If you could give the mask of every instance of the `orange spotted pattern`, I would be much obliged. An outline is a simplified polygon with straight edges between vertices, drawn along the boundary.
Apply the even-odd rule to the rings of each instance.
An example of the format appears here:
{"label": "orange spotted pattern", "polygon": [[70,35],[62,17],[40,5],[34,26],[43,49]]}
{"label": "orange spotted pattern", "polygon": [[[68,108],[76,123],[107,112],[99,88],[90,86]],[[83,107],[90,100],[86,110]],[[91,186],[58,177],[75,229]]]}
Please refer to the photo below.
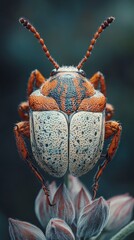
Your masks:
{"label": "orange spotted pattern", "polygon": [[41,92],[44,96],[48,96],[51,91],[56,88],[58,82],[56,79],[52,81],[46,81],[43,86],[41,90]]}
{"label": "orange spotted pattern", "polygon": [[29,98],[29,105],[32,110],[40,111],[47,110],[59,110],[59,108],[56,102],[53,98],[48,97],[40,96],[31,95]]}
{"label": "orange spotted pattern", "polygon": [[86,89],[85,88],[85,93],[87,97],[92,96],[95,94],[95,90],[93,86],[90,82],[86,81],[83,83],[83,85]]}
{"label": "orange spotted pattern", "polygon": [[79,111],[83,111],[81,110],[86,111],[97,112],[101,112],[105,109],[106,103],[106,99],[104,95],[100,93],[93,95],[92,97],[83,99],[83,100],[80,105],[78,109]]}
{"label": "orange spotted pattern", "polygon": [[42,95],[45,96],[51,97],[55,100],[58,105],[60,110],[68,114],[68,115],[72,113],[78,109],[81,103],[86,97],[90,97],[94,95],[96,92],[93,86],[88,80],[77,73],[69,73],[65,72],[67,73],[61,73],[56,75],[56,77],[51,78],[44,83],[40,90]]}

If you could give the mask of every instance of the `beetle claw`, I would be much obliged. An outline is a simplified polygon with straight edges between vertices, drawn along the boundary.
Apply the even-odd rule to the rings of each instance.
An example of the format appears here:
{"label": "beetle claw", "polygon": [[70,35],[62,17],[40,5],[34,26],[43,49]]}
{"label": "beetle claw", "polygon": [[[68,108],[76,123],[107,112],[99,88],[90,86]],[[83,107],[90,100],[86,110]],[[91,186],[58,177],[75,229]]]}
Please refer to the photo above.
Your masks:
{"label": "beetle claw", "polygon": [[51,203],[49,197],[50,197],[49,190],[46,185],[46,184],[43,186],[42,187],[46,196],[47,202],[49,206],[54,206],[55,204],[56,203]]}
{"label": "beetle claw", "polygon": [[49,195],[46,195],[47,199],[47,202],[49,206],[52,206],[50,207],[57,205],[55,203],[51,203],[49,197]]}
{"label": "beetle claw", "polygon": [[93,187],[93,193],[92,200],[95,200],[97,191],[98,191],[99,186],[98,182],[95,182],[92,187]]}

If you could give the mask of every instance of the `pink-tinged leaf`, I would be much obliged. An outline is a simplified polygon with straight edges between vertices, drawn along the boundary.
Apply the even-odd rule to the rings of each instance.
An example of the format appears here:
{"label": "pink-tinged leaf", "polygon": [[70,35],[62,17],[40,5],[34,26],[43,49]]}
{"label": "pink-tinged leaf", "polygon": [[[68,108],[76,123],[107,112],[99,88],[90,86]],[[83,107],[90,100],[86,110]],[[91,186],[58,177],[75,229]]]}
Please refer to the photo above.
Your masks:
{"label": "pink-tinged leaf", "polygon": [[46,239],[43,233],[40,229],[33,225],[29,223],[17,220],[11,219],[9,219],[9,233],[12,240],[46,240]]}
{"label": "pink-tinged leaf", "polygon": [[[41,189],[38,194],[35,201],[35,212],[38,219],[41,224],[45,229],[50,219],[50,208],[51,208],[47,201],[46,196],[43,190],[44,189]],[[49,186],[51,201],[52,201],[53,196],[56,190],[56,183],[54,182],[52,182]]]}
{"label": "pink-tinged leaf", "polygon": [[89,192],[86,188],[78,178],[73,176],[69,174],[68,177],[68,187],[70,195],[71,198],[74,204],[76,203],[74,203],[76,195],[78,194],[82,187],[84,189],[89,196],[91,196]]}
{"label": "pink-tinged leaf", "polygon": [[61,184],[57,190],[55,194],[53,199],[53,203],[56,204],[52,207],[51,208],[51,216],[54,217],[60,218],[65,220],[69,225],[71,225],[75,217],[75,212],[73,204],[70,197],[67,189],[65,185],[63,184]]}
{"label": "pink-tinged leaf", "polygon": [[128,195],[129,194],[125,194],[123,195],[119,195],[109,199],[107,202],[110,204],[110,216],[107,224],[105,229],[108,231],[115,231],[120,229],[126,225],[127,224],[128,224],[132,217],[134,204],[134,198]]}
{"label": "pink-tinged leaf", "polygon": [[69,226],[66,224],[64,220],[56,218],[52,218],[54,219],[51,219],[47,226],[46,231],[46,236],[47,240],[75,240],[74,234],[73,233]]}
{"label": "pink-tinged leaf", "polygon": [[89,239],[92,237],[99,235],[105,226],[108,220],[109,214],[109,207],[106,201],[101,197],[100,198],[87,205],[87,206],[82,209],[78,220],[77,227],[77,236],[80,238],[84,238],[84,239],[88,238]]}
{"label": "pink-tinged leaf", "polygon": [[76,224],[79,217],[80,211],[87,205],[92,202],[91,199],[91,197],[89,193],[82,187],[80,191],[79,191],[75,197],[74,201],[75,211],[75,220]]}
{"label": "pink-tinged leaf", "polygon": [[35,203],[35,212],[37,217],[39,221],[43,227],[43,228],[47,228],[46,227],[50,219],[50,207],[46,199],[46,196],[43,190],[41,189],[39,193],[36,198]]}
{"label": "pink-tinged leaf", "polygon": [[57,189],[56,182],[55,181],[51,181],[53,182],[49,185],[50,195],[51,193],[50,199],[52,200]]}

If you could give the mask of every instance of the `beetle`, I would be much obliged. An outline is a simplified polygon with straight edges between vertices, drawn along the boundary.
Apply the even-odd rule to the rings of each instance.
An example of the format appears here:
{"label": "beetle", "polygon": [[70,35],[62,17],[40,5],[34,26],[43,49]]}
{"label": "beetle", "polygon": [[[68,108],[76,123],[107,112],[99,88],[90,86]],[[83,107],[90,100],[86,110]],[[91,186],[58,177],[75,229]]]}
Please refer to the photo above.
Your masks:
{"label": "beetle", "polygon": [[[23,121],[20,122],[15,125],[14,130],[17,146],[21,156],[26,162],[41,183],[46,195],[48,201],[51,206],[48,188],[42,176],[32,162],[33,157],[41,168],[54,177],[61,177],[65,175],[68,169],[72,175],[78,177],[90,171],[97,163],[101,156],[105,139],[111,138],[104,161],[99,167],[94,179],[93,192],[93,199],[95,199],[98,186],[99,179],[107,165],[112,159],[119,144],[122,128],[120,123],[111,120],[114,112],[114,107],[110,104],[106,103],[106,89],[105,80],[103,74],[99,72],[95,73],[90,79],[86,78],[85,72],[82,69],[83,64],[86,62],[91,53],[96,41],[105,28],[109,26],[113,21],[115,17],[109,17],[101,24],[91,41],[91,42],[85,55],[76,67],[70,66],[66,66],[60,67],[58,63],[53,59],[47,47],[37,31],[25,18],[20,18],[20,23],[30,31],[39,41],[48,59],[54,66],[49,78],[46,80],[38,70],[34,70],[31,74],[29,79],[27,88],[28,100],[20,104],[18,110],[20,116]],[[32,158],[30,155],[25,141],[25,137],[31,140]]]}

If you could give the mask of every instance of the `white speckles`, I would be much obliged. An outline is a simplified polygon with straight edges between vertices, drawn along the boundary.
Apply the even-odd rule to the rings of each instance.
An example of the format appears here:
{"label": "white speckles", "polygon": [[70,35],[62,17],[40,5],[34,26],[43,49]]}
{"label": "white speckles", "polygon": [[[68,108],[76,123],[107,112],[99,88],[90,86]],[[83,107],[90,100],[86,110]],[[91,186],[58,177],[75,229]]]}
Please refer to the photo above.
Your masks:
{"label": "white speckles", "polygon": [[102,152],[104,140],[104,113],[95,113],[83,111],[71,114],[68,119],[63,113],[56,111],[44,111],[38,112],[35,111],[30,113],[30,129],[31,145],[33,154],[38,164],[46,171],[51,175],[57,177],[62,177],[66,172],[69,164],[69,170],[71,174],[77,177],[83,175],[92,169],[99,159]]}
{"label": "white speckles", "polygon": [[53,176],[60,177],[64,175],[67,170],[68,164],[68,127],[67,122],[65,117],[62,113],[55,111],[40,111],[42,112],[35,111],[30,114],[30,118],[31,144],[33,154],[35,158],[39,165],[51,175]]}
{"label": "white speckles", "polygon": [[95,113],[82,111],[73,115],[70,124],[70,137],[69,150],[70,148],[69,155],[69,169],[71,174],[75,176],[80,176],[91,170],[98,160],[101,154],[103,146],[104,138],[104,114],[102,113]]}

